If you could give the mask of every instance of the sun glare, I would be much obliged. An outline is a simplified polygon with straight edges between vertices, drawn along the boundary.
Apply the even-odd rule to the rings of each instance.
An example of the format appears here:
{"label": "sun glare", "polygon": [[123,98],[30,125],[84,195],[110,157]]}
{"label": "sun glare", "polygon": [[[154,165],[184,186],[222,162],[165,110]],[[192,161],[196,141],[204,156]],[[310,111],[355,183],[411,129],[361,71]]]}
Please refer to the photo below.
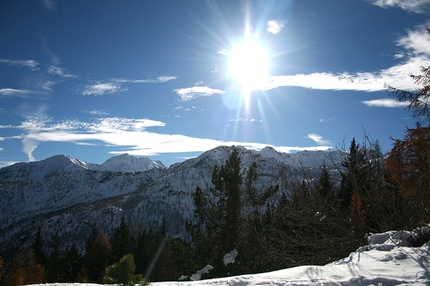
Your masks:
{"label": "sun glare", "polygon": [[263,46],[254,40],[246,40],[234,46],[229,55],[229,73],[232,79],[237,82],[242,90],[248,92],[261,86],[267,76],[268,62],[267,52]]}

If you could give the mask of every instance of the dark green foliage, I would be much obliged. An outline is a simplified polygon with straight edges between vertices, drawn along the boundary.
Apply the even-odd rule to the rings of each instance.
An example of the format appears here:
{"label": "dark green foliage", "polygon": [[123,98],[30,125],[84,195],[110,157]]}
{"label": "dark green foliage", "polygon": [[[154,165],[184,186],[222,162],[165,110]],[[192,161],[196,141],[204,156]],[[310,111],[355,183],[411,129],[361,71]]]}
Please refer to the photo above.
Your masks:
{"label": "dark green foliage", "polygon": [[64,255],[62,259],[62,263],[61,263],[64,270],[63,277],[64,281],[69,282],[73,282],[78,281],[81,275],[83,266],[83,258],[79,253],[78,249],[75,243],[73,243],[71,247],[69,247],[65,250]]}
{"label": "dark green foliage", "polygon": [[111,246],[107,238],[103,232],[94,229],[88,239],[86,245],[85,249],[84,264],[87,271],[88,280],[94,282],[98,283],[102,283],[106,267],[109,263],[111,255]]}
{"label": "dark green foliage", "polygon": [[[238,149],[234,147],[225,164],[220,167],[214,166],[212,177],[213,188],[210,188],[206,195],[201,188],[197,186],[194,196],[195,207],[194,214],[197,223],[186,222],[186,227],[195,248],[196,265],[201,265],[194,270],[201,269],[203,265],[209,264],[215,267],[207,277],[234,275],[251,271],[256,269],[257,264],[253,264],[257,250],[253,243],[256,238],[256,232],[262,228],[262,219],[260,213],[269,198],[279,191],[278,187],[270,187],[263,191],[255,189],[255,184],[258,177],[256,162],[246,171],[245,181],[241,172],[241,160]],[[234,264],[223,265],[223,256],[236,248],[239,254]]]}
{"label": "dark green foliage", "polygon": [[62,282],[64,277],[63,276],[64,271],[63,271],[61,262],[62,258],[62,253],[60,247],[60,240],[58,234],[56,234],[52,236],[51,248],[51,252],[48,256],[46,266],[46,274],[47,282]]}
{"label": "dark green foliage", "polygon": [[135,239],[130,230],[129,225],[125,222],[124,215],[118,228],[116,228],[112,237],[110,240],[110,244],[112,249],[111,262],[119,261],[123,256],[127,254],[132,253],[135,243]]}
{"label": "dark green foliage", "polygon": [[46,261],[46,255],[43,249],[44,247],[44,243],[41,232],[41,227],[39,227],[32,243],[32,250],[34,254],[35,260],[36,258],[37,263],[44,264]]}

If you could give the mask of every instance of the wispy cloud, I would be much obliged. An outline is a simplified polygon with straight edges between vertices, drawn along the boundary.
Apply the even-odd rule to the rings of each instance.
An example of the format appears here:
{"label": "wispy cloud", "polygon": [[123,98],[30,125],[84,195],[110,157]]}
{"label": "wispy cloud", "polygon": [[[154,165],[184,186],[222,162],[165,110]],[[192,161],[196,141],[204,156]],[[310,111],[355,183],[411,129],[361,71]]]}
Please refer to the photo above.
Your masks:
{"label": "wispy cloud", "polygon": [[284,25],[282,21],[276,20],[269,20],[267,24],[267,31],[270,33],[274,34],[278,34],[284,27]]}
{"label": "wispy cloud", "polygon": [[38,70],[37,66],[40,64],[37,61],[33,60],[20,60],[4,59],[0,59],[0,63],[3,64],[5,64],[11,66],[28,67],[32,69],[33,70]]}
{"label": "wispy cloud", "polygon": [[178,78],[175,76],[159,76],[159,77],[151,79],[113,79],[111,80],[120,83],[162,83],[176,79]]}
{"label": "wispy cloud", "polygon": [[48,72],[49,73],[52,75],[55,75],[66,78],[77,78],[77,75],[71,74],[69,72],[67,68],[62,68],[58,66],[54,65],[53,65],[49,67]]}
{"label": "wispy cloud", "polygon": [[195,87],[174,89],[173,91],[177,93],[180,97],[182,101],[186,101],[191,100],[198,97],[206,96],[210,96],[218,94],[224,94],[225,92],[221,90],[217,89],[214,89],[207,86],[193,86]]}
{"label": "wispy cloud", "polygon": [[[148,119],[133,119],[113,117],[109,118],[99,118],[91,122],[85,122],[77,120],[69,120],[57,122],[53,122],[51,118],[34,116],[28,118],[18,126],[4,126],[0,125],[0,129],[14,129],[19,130],[19,135],[7,137],[3,138],[7,140],[21,140],[23,145],[23,151],[28,157],[29,161],[35,161],[33,153],[41,142],[70,142],[78,145],[87,144],[94,144],[94,141],[98,141],[106,146],[110,146],[113,149],[109,153],[114,154],[127,152],[132,155],[143,156],[151,156],[166,153],[203,152],[221,145],[240,145],[250,149],[260,150],[268,145],[251,142],[222,141],[206,138],[201,138],[191,137],[179,134],[161,134],[148,131],[150,127],[164,127],[165,123],[160,121]],[[307,147],[275,146],[271,146],[279,151],[286,152],[304,150],[327,150],[330,146],[311,146]],[[120,148],[120,151],[115,150],[116,147]]]}
{"label": "wispy cloud", "polygon": [[108,114],[108,112],[95,109],[96,110],[83,110],[84,113],[86,113],[97,116],[107,116]]}
{"label": "wispy cloud", "polygon": [[160,83],[164,83],[178,78],[175,76],[160,76],[156,78],[142,79],[122,79],[114,78],[109,80],[105,82],[99,81],[95,81],[91,83],[80,86],[74,89],[79,93],[83,95],[93,95],[97,96],[119,92],[123,92],[128,90],[127,84],[140,84],[151,83],[155,84]]}
{"label": "wispy cloud", "polygon": [[128,89],[125,87],[123,88],[121,84],[113,83],[115,82],[104,83],[96,82],[98,83],[88,84],[83,86],[83,88],[78,88],[79,92],[83,95],[89,95],[100,96],[106,94],[112,94],[112,93],[125,91]]}
{"label": "wispy cloud", "polygon": [[306,138],[313,140],[316,144],[321,145],[331,145],[330,141],[323,139],[324,138],[320,135],[314,133],[310,133]]}
{"label": "wispy cloud", "polygon": [[409,102],[401,102],[394,100],[390,98],[383,98],[379,99],[365,101],[362,101],[360,102],[370,107],[379,107],[396,108],[400,108],[398,107],[404,108],[408,106],[409,104]]}
{"label": "wispy cloud", "polygon": [[379,71],[367,72],[355,72],[329,73],[327,72],[319,73],[288,75],[283,75],[270,77],[259,89],[268,90],[284,86],[295,86],[313,89],[328,90],[350,90],[372,92],[386,90],[387,85],[401,89],[408,90],[412,90],[416,88],[415,82],[410,77],[411,74],[419,74],[421,66],[430,66],[430,48],[427,42],[427,35],[423,25],[413,30],[410,30],[406,36],[400,38],[396,43],[400,47],[405,48],[405,53],[402,59],[403,61],[397,65]]}
{"label": "wispy cloud", "polygon": [[56,4],[54,0],[43,0],[43,2],[42,2],[44,6],[48,9],[48,11],[52,12],[56,11]]}
{"label": "wispy cloud", "polygon": [[430,0],[406,0],[408,1],[402,0],[367,0],[370,2],[374,5],[381,6],[379,7],[386,8],[390,8],[397,7],[405,10],[410,12],[421,13],[425,13],[429,11],[430,11]]}
{"label": "wispy cloud", "polygon": [[41,93],[39,92],[30,90],[20,89],[7,88],[3,88],[1,89],[0,90],[0,96],[3,97],[27,97],[28,94]]}

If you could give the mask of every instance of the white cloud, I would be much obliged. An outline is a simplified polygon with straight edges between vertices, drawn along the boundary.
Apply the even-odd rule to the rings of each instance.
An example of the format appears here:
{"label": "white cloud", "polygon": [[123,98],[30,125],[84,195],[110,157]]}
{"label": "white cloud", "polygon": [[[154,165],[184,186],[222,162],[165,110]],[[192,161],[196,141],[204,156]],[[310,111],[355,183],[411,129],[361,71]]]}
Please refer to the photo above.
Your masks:
{"label": "white cloud", "polygon": [[399,39],[396,44],[406,50],[406,54],[396,58],[404,60],[398,64],[383,70],[370,72],[359,72],[353,73],[349,72],[335,73],[327,73],[329,72],[306,74],[286,75],[274,76],[267,79],[265,84],[262,85],[261,89],[266,90],[284,86],[295,86],[313,89],[328,90],[350,90],[372,92],[386,90],[386,85],[405,90],[412,90],[416,89],[416,85],[410,76],[412,74],[421,74],[421,66],[430,66],[430,46],[427,41],[427,33],[422,25],[414,30],[408,31],[407,35]]}
{"label": "white cloud", "polygon": [[417,27],[413,30],[408,30],[407,35],[402,37],[397,40],[397,45],[405,49],[410,53],[416,56],[423,55],[430,55],[430,48],[428,36],[426,29],[430,24],[430,23],[425,25],[421,25]]}
{"label": "white cloud", "polygon": [[276,20],[269,20],[267,24],[267,31],[273,34],[277,34],[284,28],[284,24],[280,21]]}
{"label": "white cloud", "polygon": [[156,78],[150,79],[118,79],[116,78],[112,79],[108,82],[101,82],[99,81],[76,88],[77,92],[83,95],[93,95],[97,96],[98,95],[111,94],[111,93],[127,91],[128,88],[122,86],[128,83],[138,84],[143,83],[163,83],[178,78],[175,76],[161,76]]}
{"label": "white cloud", "polygon": [[21,97],[27,97],[28,94],[36,93],[40,93],[39,92],[30,90],[17,89],[9,88],[3,88],[1,89],[0,90],[0,96],[3,97],[14,97],[12,96]]}
{"label": "white cloud", "polygon": [[[159,121],[147,119],[109,118],[100,118],[92,122],[85,122],[74,120],[55,122],[48,118],[44,117],[32,117],[23,122],[20,126],[0,126],[3,129],[8,128],[21,130],[22,134],[10,137],[5,137],[6,140],[20,139],[23,144],[23,150],[27,155],[30,161],[35,160],[33,153],[40,143],[45,142],[67,142],[81,145],[84,144],[94,144],[94,141],[98,141],[107,146],[112,146],[111,154],[123,153],[126,152],[132,155],[145,156],[151,156],[166,153],[203,152],[221,145],[240,145],[250,149],[260,150],[267,146],[267,144],[250,142],[222,141],[206,138],[199,138],[191,137],[179,134],[161,134],[147,131],[151,127],[164,127],[166,123]],[[304,150],[328,150],[330,146],[291,147],[289,146],[270,146],[282,152],[286,152]],[[121,147],[121,151],[116,151],[114,147]]]}
{"label": "white cloud", "polygon": [[205,86],[193,86],[195,87],[186,88],[174,89],[173,91],[177,93],[181,98],[182,101],[185,101],[193,99],[198,97],[205,96],[211,96],[217,94],[224,94],[225,92],[221,90],[217,89],[215,89]]}
{"label": "white cloud", "polygon": [[92,115],[101,116],[107,116],[108,114],[108,112],[102,111],[96,109],[94,110],[83,110],[84,113],[87,113]]}
{"label": "white cloud", "polygon": [[378,107],[397,108],[401,107],[404,108],[408,106],[409,104],[409,102],[400,102],[393,99],[387,98],[383,98],[379,99],[365,101],[362,101],[360,102],[370,107],[374,107],[372,106]]}
{"label": "white cloud", "polygon": [[98,82],[98,83],[84,85],[83,89],[81,90],[80,91],[82,95],[93,95],[98,96],[106,94],[109,94],[117,92],[125,91],[128,89],[126,88],[122,88],[122,85],[117,83],[112,82],[108,83],[102,83]]}
{"label": "white cloud", "polygon": [[52,75],[57,75],[66,78],[77,78],[77,75],[70,74],[67,69],[68,68],[63,68],[53,65],[54,66],[50,66],[49,70],[48,68],[48,73],[50,73]]}
{"label": "white cloud", "polygon": [[0,63],[2,63],[11,66],[19,66],[28,67],[32,69],[33,70],[38,70],[37,66],[40,64],[37,61],[33,60],[18,60],[4,59],[0,59]]}
{"label": "white cloud", "polygon": [[151,79],[140,79],[136,80],[132,79],[112,79],[112,81],[120,83],[162,83],[176,79],[178,78],[175,76],[159,76],[159,77]]}
{"label": "white cloud", "polygon": [[310,133],[306,138],[313,140],[313,141],[319,145],[329,145],[331,144],[330,141],[323,139],[324,138],[320,135],[314,133]]}
{"label": "white cloud", "polygon": [[425,13],[429,11],[430,9],[430,0],[367,0],[369,1],[374,5],[375,5],[379,6],[383,8],[387,8],[398,7],[407,11],[418,13]]}

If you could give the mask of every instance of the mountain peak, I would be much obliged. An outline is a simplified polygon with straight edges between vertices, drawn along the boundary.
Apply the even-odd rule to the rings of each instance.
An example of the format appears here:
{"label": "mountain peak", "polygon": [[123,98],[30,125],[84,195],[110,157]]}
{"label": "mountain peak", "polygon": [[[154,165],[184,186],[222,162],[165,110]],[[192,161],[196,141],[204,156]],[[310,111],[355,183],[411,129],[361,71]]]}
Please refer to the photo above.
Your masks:
{"label": "mountain peak", "polygon": [[100,165],[95,169],[102,170],[107,170],[115,172],[131,172],[146,171],[153,168],[167,168],[164,164],[159,161],[154,161],[146,157],[135,157],[126,153],[116,156],[112,157],[104,162],[104,163]]}

